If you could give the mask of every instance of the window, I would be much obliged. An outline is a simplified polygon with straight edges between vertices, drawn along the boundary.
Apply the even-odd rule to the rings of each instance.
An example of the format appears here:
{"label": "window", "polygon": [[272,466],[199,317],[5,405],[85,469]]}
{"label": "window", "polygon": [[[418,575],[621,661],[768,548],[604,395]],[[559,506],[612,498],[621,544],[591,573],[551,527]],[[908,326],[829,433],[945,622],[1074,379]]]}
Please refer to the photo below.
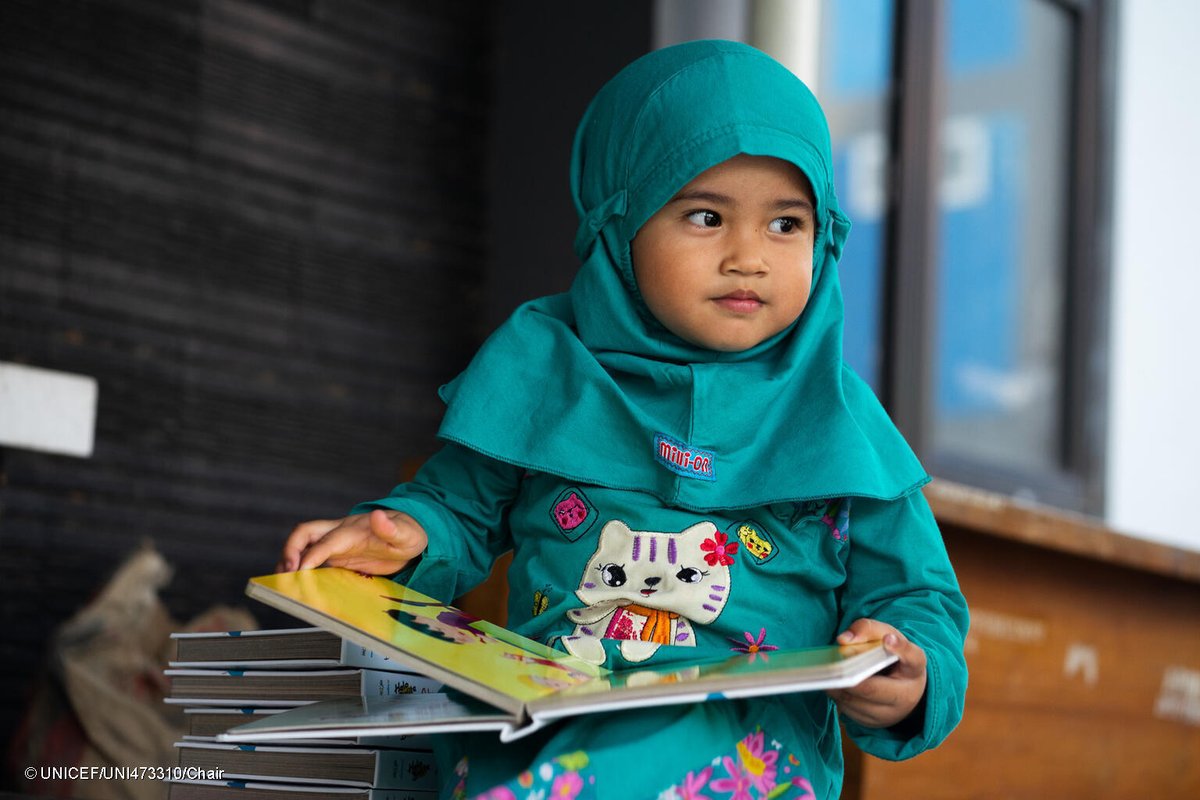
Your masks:
{"label": "window", "polygon": [[[841,201],[855,225],[840,270],[846,302],[845,358],[874,388],[934,475],[1093,513],[1102,511],[1105,266],[1101,263],[1106,159],[1105,26],[1107,3],[1058,0],[839,0],[814,4],[822,52],[814,75],[806,75],[827,110],[833,134],[835,166]],[[769,13],[773,4],[762,4],[753,13]]]}

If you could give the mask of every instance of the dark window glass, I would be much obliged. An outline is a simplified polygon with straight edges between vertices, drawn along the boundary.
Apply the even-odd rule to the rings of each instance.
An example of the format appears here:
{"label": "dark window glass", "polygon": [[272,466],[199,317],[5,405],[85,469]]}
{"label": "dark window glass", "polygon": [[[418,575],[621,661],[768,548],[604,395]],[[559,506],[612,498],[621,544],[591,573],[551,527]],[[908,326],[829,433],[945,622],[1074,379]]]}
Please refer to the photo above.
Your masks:
{"label": "dark window glass", "polygon": [[932,441],[936,453],[1018,469],[1053,469],[1061,465],[1064,321],[1063,302],[1068,252],[1072,46],[1070,21],[1064,10],[1043,0],[955,0],[948,4],[944,54],[945,88],[941,126],[943,172],[937,195],[936,275],[937,283]]}
{"label": "dark window glass", "polygon": [[844,348],[846,361],[879,393],[882,370],[882,291],[887,239],[887,167],[889,154],[890,94],[892,83],[893,0],[842,0],[822,6],[821,22],[823,49],[815,92],[826,110],[831,129],[836,183],[840,202],[854,225],[839,268],[846,309]]}

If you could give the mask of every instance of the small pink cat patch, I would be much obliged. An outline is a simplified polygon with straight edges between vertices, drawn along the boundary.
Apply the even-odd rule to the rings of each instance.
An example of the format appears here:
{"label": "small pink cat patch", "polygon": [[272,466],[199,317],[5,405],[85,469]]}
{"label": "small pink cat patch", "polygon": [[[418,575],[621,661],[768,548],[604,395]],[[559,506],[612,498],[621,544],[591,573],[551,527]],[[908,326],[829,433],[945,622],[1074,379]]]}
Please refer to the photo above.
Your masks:
{"label": "small pink cat patch", "polygon": [[585,503],[580,499],[576,493],[572,492],[569,496],[557,504],[554,509],[554,514],[557,524],[564,532],[573,530],[583,523],[588,515],[588,509]]}
{"label": "small pink cat patch", "polygon": [[585,493],[577,485],[565,489],[555,498],[548,511],[553,523],[568,541],[575,542],[589,532],[598,518],[597,510]]}

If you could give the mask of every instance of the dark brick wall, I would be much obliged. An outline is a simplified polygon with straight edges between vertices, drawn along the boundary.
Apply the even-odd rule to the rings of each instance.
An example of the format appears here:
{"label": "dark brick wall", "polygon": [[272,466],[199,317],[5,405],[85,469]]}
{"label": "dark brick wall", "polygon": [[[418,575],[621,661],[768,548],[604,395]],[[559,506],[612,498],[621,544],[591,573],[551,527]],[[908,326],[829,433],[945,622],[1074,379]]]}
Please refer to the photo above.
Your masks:
{"label": "dark brick wall", "polygon": [[172,613],[183,619],[216,602],[239,602],[247,575],[271,570],[283,535],[297,520],[340,513],[357,500],[385,493],[410,460],[428,456],[441,410],[434,389],[463,366],[482,334],[480,289],[486,255],[485,172],[492,4],[469,1],[287,0],[8,0],[0,4],[0,359],[91,375],[100,387],[95,455],[80,460],[10,449],[0,455],[0,739],[11,730],[52,628],[85,602],[122,558],[148,537],[178,569],[165,595]]}

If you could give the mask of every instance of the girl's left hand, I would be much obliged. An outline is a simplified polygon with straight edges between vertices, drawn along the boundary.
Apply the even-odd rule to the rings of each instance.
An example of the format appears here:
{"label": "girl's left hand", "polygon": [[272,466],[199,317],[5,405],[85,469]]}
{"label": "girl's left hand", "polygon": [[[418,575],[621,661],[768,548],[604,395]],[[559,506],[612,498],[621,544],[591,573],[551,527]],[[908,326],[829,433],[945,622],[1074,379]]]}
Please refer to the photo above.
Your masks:
{"label": "girl's left hand", "polygon": [[910,715],[922,700],[927,682],[925,652],[891,625],[868,618],[859,618],[835,639],[839,645],[872,640],[882,640],[886,649],[898,656],[899,660],[883,671],[865,680],[856,686],[827,692],[843,715],[864,726],[880,728],[894,726]]}

